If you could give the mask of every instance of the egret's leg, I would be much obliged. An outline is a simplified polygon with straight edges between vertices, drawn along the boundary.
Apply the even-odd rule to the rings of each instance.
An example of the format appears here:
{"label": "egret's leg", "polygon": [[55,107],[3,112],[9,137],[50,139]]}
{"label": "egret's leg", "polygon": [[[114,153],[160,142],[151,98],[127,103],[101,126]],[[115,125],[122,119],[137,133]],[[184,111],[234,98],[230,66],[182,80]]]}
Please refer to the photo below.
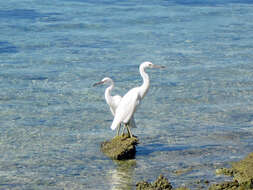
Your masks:
{"label": "egret's leg", "polygon": [[130,136],[131,139],[133,136],[128,124],[126,124],[127,129],[128,133]]}
{"label": "egret's leg", "polygon": [[117,127],[117,135],[115,136],[119,136],[121,124]]}
{"label": "egret's leg", "polygon": [[117,128],[117,132],[116,136],[119,136],[119,125]]}
{"label": "egret's leg", "polygon": [[126,124],[123,124],[122,136],[124,133],[126,128]]}

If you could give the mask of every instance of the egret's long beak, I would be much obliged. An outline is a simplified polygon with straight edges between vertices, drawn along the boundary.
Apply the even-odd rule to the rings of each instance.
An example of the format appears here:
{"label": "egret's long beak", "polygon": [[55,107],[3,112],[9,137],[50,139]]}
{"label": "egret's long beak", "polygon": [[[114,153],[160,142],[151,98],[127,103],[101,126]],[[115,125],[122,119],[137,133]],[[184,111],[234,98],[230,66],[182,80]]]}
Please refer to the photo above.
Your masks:
{"label": "egret's long beak", "polygon": [[161,69],[165,68],[165,66],[157,65],[153,65],[152,68],[157,68]]}
{"label": "egret's long beak", "polygon": [[104,83],[104,81],[99,81],[101,82],[94,83],[93,86],[94,87],[98,85],[100,85]]}

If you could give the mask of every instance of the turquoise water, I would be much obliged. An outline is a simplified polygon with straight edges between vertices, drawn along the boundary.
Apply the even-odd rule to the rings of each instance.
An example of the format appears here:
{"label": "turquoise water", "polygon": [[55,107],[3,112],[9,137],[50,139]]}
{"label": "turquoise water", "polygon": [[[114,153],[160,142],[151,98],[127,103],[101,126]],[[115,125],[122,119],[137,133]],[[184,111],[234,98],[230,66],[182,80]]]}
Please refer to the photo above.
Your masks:
{"label": "turquoise water", "polygon": [[[134,189],[137,181],[144,180],[152,181],[161,173],[170,179],[174,186],[186,185],[193,189],[206,188],[204,184],[195,182],[207,179],[212,183],[225,178],[214,174],[216,168],[228,166],[230,161],[238,160],[253,151],[253,44],[253,5],[251,1],[235,0],[207,0],[127,1],[101,0],[97,1],[83,0],[54,0],[48,1],[10,0],[0,1],[0,189],[42,189],[54,190],[67,189],[120,189],[129,190]],[[110,128],[112,117],[104,98],[104,87],[93,88],[92,84],[107,76],[113,77],[116,87],[113,93],[123,95],[131,88],[141,84],[142,80],[138,72],[138,65],[144,61],[151,61],[155,64],[167,66],[165,70],[148,71],[151,79],[151,88],[135,115],[136,122],[138,127],[132,131],[140,140],[135,160],[124,162],[114,162],[100,152],[100,143],[111,138],[116,134]],[[177,175],[177,170],[187,170],[181,175]]]}

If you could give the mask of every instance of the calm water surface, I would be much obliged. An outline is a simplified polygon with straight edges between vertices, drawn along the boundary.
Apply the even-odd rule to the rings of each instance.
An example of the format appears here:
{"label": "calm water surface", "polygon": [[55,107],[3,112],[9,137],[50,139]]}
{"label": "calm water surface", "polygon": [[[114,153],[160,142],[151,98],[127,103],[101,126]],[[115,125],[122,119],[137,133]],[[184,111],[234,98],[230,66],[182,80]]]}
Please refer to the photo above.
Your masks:
{"label": "calm water surface", "polygon": [[[203,184],[195,182],[206,179],[213,182],[225,179],[221,176],[215,176],[215,168],[229,166],[229,162],[237,160],[253,151],[253,42],[253,5],[251,0],[163,0],[159,1],[71,0],[50,0],[41,1],[19,0],[0,1],[0,186],[0,190],[13,189],[23,190],[36,189],[61,190],[96,189],[101,190],[116,189],[133,190],[137,181],[142,180],[152,181],[161,173],[168,177],[174,186],[186,185],[193,189],[206,188]],[[107,76],[114,78],[116,87],[113,93],[123,95],[131,88],[141,84],[142,80],[138,72],[139,63],[149,60],[156,64],[165,65],[167,69],[158,71],[148,71],[151,79],[151,88],[135,115],[138,128],[132,131],[140,140],[135,161],[115,162],[104,156],[100,151],[100,143],[114,136],[115,132],[110,130],[112,116],[104,100],[104,87],[93,88],[92,84]],[[178,170],[187,171],[178,176]]]}

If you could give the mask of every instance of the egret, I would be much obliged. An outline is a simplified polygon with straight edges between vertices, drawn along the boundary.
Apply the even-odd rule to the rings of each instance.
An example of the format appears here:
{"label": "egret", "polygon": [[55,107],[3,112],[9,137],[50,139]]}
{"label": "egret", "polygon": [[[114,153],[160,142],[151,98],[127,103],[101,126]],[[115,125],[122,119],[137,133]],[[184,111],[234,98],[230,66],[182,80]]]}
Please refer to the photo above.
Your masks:
{"label": "egret", "polygon": [[129,127],[129,122],[130,120],[133,116],[135,112],[137,107],[148,91],[150,86],[150,82],[148,74],[145,71],[146,68],[166,68],[163,66],[154,65],[154,64],[150,62],[143,62],[139,67],[139,72],[143,79],[143,84],[140,86],[133,88],[126,93],[121,100],[118,106],[117,107],[111,127],[112,130],[114,130],[123,122],[126,126],[130,137],[133,137],[131,131]]}
{"label": "egret", "polygon": [[[95,86],[105,84],[109,84],[109,87],[106,88],[105,93],[105,99],[107,104],[109,105],[110,109],[111,112],[114,117],[115,113],[115,112],[122,98],[120,95],[116,95],[112,96],[111,93],[114,87],[114,82],[111,78],[107,77],[106,77],[101,80],[101,81],[94,84],[92,85]],[[132,127],[135,128],[136,126],[133,116],[130,120],[129,124],[131,128]],[[120,126],[119,124],[117,131],[117,135],[119,135]],[[124,133],[125,125],[124,127],[123,131]]]}

